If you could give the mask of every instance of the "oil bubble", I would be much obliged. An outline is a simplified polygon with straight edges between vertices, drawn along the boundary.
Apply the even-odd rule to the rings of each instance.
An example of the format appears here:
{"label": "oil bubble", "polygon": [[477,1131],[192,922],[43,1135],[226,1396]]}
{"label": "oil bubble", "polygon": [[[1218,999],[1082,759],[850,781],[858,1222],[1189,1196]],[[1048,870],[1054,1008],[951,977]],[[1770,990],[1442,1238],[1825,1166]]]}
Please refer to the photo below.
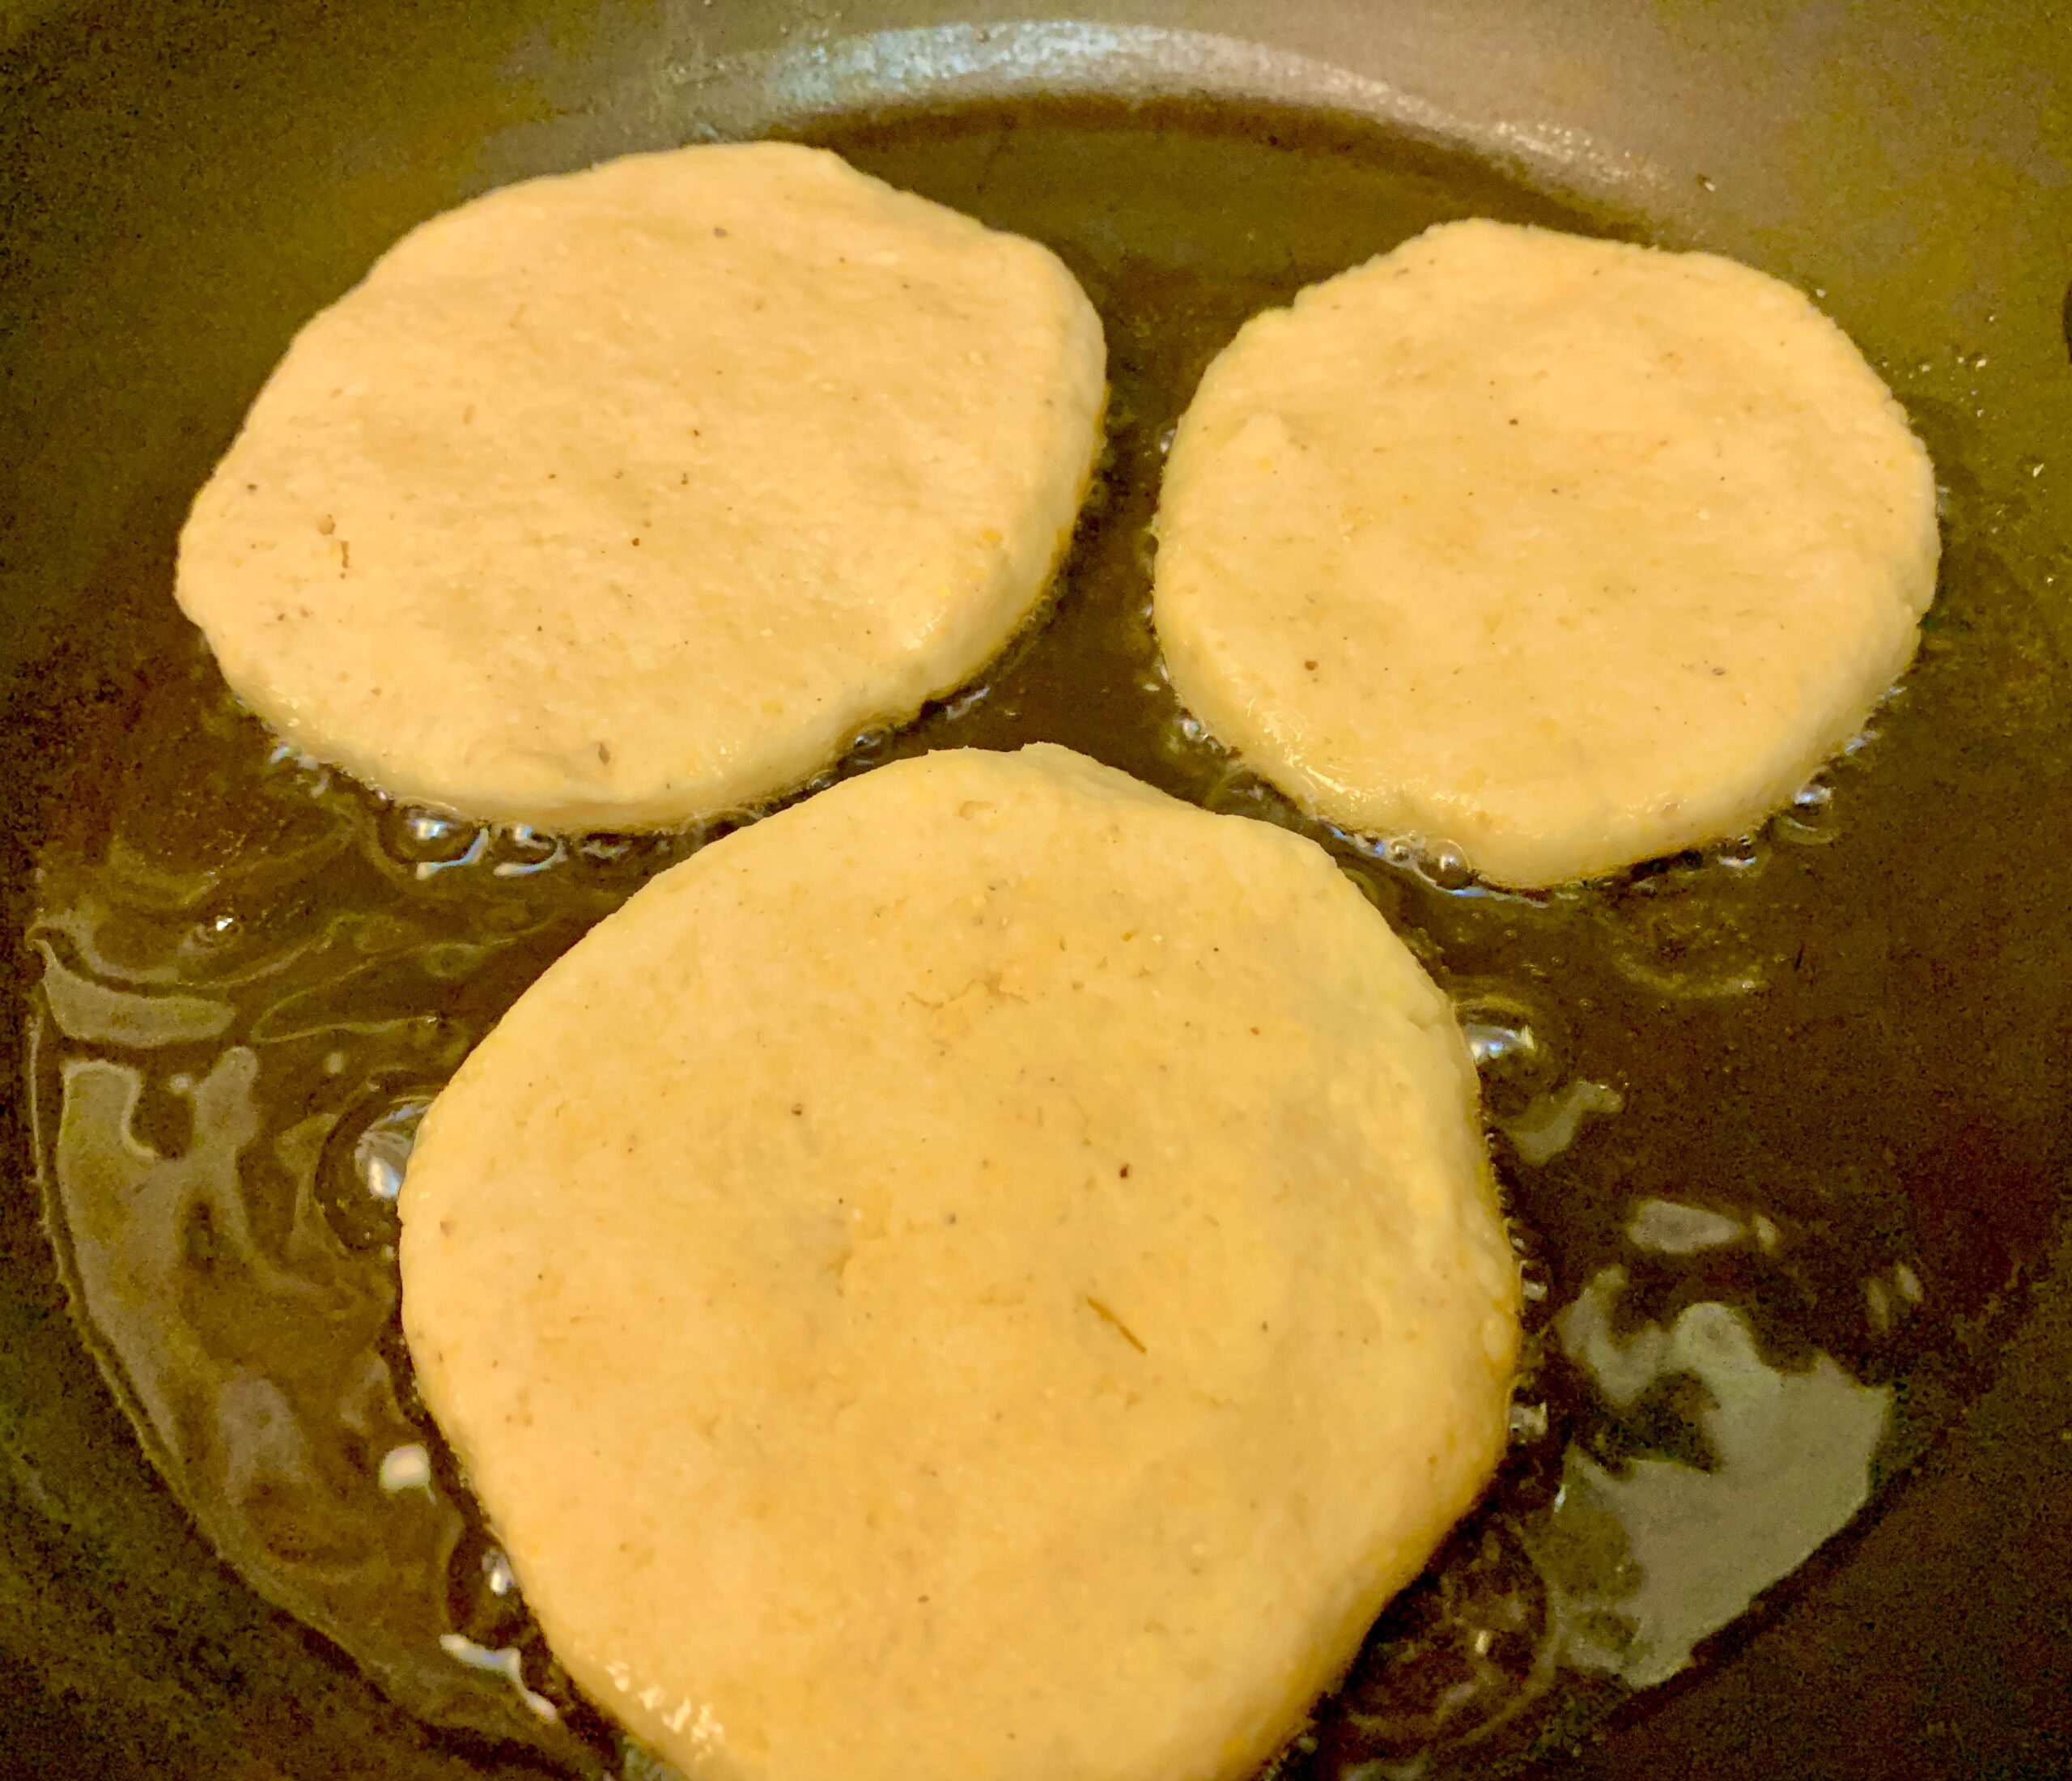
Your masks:
{"label": "oil bubble", "polygon": [[1455,985],[1454,997],[1456,1017],[1488,1092],[1501,1103],[1506,1097],[1520,1103],[1556,1086],[1564,1071],[1553,1019],[1508,988],[1483,980],[1471,980]]}
{"label": "oil bubble", "polygon": [[1824,780],[1815,780],[1801,788],[1793,797],[1788,806],[1773,820],[1773,831],[1781,839],[1802,845],[1824,845],[1833,842],[1841,833],[1832,787]]}

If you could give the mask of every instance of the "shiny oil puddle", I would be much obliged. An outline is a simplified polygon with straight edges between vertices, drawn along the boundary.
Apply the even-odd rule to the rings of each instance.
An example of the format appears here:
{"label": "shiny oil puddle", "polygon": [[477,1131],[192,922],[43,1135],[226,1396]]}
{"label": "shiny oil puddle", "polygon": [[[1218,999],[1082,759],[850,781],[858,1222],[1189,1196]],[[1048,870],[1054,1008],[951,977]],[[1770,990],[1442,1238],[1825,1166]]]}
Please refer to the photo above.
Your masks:
{"label": "shiny oil puddle", "polygon": [[[869,170],[1051,244],[1102,310],[1115,383],[1110,455],[1048,622],[987,678],[898,736],[868,738],[843,771],[934,746],[1062,742],[1205,805],[1301,828],[1322,839],[1454,995],[1484,1071],[1497,1153],[1526,1261],[1534,1351],[1497,1486],[1379,1626],[1346,1686],[1284,1761],[1288,1775],[1481,1775],[1561,1741],[1691,1663],[1701,1643],[1803,1562],[1942,1427],[1971,1388],[2010,1290],[2042,1243],[2064,1163],[2058,1081],[2008,1035],[2061,1029],[2072,920],[2018,865],[2064,854],[2072,732],[2053,683],[2063,666],[1953,478],[1944,585],[1920,664],[1864,742],[1756,838],[1577,892],[1496,895],[1433,863],[1310,825],[1198,734],[1160,675],[1148,617],[1149,526],[1161,454],[1200,368],[1247,315],[1439,219],[1467,214],[1605,227],[1470,164],[1353,124],[1226,106],[1076,101],[835,122],[814,133]],[[209,1536],[257,1589],[336,1641],[427,1722],[520,1742],[575,1773],[652,1773],[567,1686],[413,1391],[397,1323],[394,1206],[417,1115],[470,1048],[546,963],[652,875],[715,834],[564,842],[397,810],[281,748],[234,707],[157,572],[117,589],[91,671],[128,716],[74,734],[70,795],[46,814],[29,940],[42,959],[30,1044],[37,1141],[53,1231],[82,1322],[160,1470]],[[1935,413],[1916,414],[1942,461]]]}

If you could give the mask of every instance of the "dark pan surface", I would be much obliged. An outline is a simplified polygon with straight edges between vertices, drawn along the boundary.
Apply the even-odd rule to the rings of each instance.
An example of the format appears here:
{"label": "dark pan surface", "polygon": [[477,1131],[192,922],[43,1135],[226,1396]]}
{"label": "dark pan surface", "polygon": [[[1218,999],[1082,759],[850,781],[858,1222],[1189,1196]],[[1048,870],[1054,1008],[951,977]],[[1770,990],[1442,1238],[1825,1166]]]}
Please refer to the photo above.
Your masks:
{"label": "dark pan surface", "polygon": [[[2072,722],[2033,535],[1968,470],[1978,416],[1950,402],[1949,351],[1925,361],[1860,298],[1857,331],[1911,406],[1948,483],[1946,584],[1920,667],[1867,746],[1751,844],[1551,899],[1491,896],[1323,835],[1463,1001],[1487,1049],[1500,1154],[1533,1260],[1546,1353],[1497,1493],[1388,1622],[1301,1773],[1442,1747],[1432,1773],[1484,1773],[1493,1758],[1560,1748],[1810,1550],[1874,1489],[1904,1504],[1906,1471],[1985,1384],[2049,1245],[2066,1163],[2064,1056],[2067,909],[2053,870],[2072,837]],[[432,1491],[380,1488],[383,1455],[431,1435],[414,1409],[394,1337],[385,1206],[366,1190],[415,1106],[542,964],[686,841],[555,858],[546,844],[427,826],[270,750],[168,607],[170,546],[182,508],[267,361],[251,352],[234,382],[205,354],[172,393],[180,435],[86,584],[96,623],[70,629],[15,708],[36,777],[9,812],[24,865],[23,980],[55,967],[30,1009],[28,1080],[57,1243],[103,1362],[175,1491],[246,1577],[380,1673],[401,1716],[210,1571],[144,1472],[66,1336],[31,1205],[8,1206],[19,1343],[5,1421],[25,1544],[0,1575],[0,1643],[31,1677],[80,1677],[108,1762],[172,1773],[554,1772],[612,1758],[484,1567],[490,1548],[441,1460]],[[1247,313],[1442,216],[1476,211],[1689,242],[1634,209],[1559,198],[1396,130],[1267,106],[1086,101],[828,117],[805,127],[877,172],[1057,245],[1103,309],[1116,388],[1115,453],[1049,624],[985,683],[864,757],[949,743],[1061,740],[1215,807],[1299,821],[1178,720],[1144,627],[1148,521],[1162,439],[1207,359]],[[440,1633],[518,1649],[578,1736],[543,1727],[507,1684],[440,1648]],[[257,286],[252,334],[275,342],[358,266]],[[1847,1585],[1858,1532],[1782,1591],[1783,1604]],[[632,145],[589,126],[527,146],[540,167]],[[106,1659],[66,1651],[74,1626],[141,1655],[111,1711]],[[261,1732],[179,1707],[241,1692]],[[1652,1327],[1678,1345],[1613,1404]],[[1580,1114],[1569,1147],[1538,1158],[1562,1109]],[[1705,1538],[1662,1541],[1654,1527],[1696,1515]],[[109,1601],[155,1600],[141,1636]],[[77,1736],[58,1707],[24,1723]],[[185,1741],[133,1742],[160,1721]]]}

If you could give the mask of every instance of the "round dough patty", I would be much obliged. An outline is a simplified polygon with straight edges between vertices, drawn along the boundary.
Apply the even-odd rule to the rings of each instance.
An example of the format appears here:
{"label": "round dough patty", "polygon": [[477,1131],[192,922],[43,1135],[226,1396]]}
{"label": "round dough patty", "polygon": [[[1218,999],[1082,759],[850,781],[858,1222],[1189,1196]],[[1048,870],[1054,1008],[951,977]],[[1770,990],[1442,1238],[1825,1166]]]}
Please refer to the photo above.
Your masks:
{"label": "round dough patty", "polygon": [[1458,848],[1484,877],[1515,886],[1550,886],[1747,831],[1852,734],[1910,659],[1934,585],[1938,550],[1932,467],[1895,401],[1848,338],[1794,288],[1739,264],[1477,220],[1441,226],[1251,321],[1208,369],[1172,445],[1158,521],[1154,617],[1177,691],[1213,733],[1299,802],[1350,830]]}
{"label": "round dough patty", "polygon": [[1064,749],[947,753],[883,767],[715,844],[657,879],[549,970],[471,1057],[427,1116],[402,1197],[404,1320],[424,1396],[455,1444],[550,1641],[575,1680],[693,1776],[738,1781],[1238,1781],[1278,1746],[1488,1477],[1505,1441],[1518,1289],[1482,1151],[1474,1073],[1447,1003],[1378,916],[1314,845],[1265,824],[1199,812]]}
{"label": "round dough patty", "polygon": [[872,722],[903,720],[980,669],[1032,613],[1068,537],[1098,451],[1106,384],[1100,323],[1071,274],[1047,249],[864,176],[823,151],[763,142],[647,154],[505,188],[421,225],[298,335],[193,509],[180,543],[178,600],[207,635],[232,688],[295,742],[405,801],[555,829],[652,827],[751,805],[800,784]]}

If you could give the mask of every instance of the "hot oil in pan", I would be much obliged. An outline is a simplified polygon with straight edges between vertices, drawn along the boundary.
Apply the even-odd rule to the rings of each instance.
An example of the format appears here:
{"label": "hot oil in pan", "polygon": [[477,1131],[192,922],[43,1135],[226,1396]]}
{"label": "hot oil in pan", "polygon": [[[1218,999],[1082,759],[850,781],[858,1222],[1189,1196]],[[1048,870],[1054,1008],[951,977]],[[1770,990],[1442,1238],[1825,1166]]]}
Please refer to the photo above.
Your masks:
{"label": "hot oil in pan", "polygon": [[[1479,213],[1583,228],[1590,222],[1475,167],[1361,126],[1229,109],[1098,102],[848,121],[814,133],[869,170],[1056,246],[1102,308],[1111,351],[1113,448],[1051,614],[987,678],[898,736],[868,740],[843,771],[932,746],[1064,742],[1202,804],[1304,828],[1324,841],[1456,995],[1485,1072],[1499,1156],[1526,1253],[1536,1353],[1499,1485],[1378,1630],[1345,1690],[1288,1758],[1297,1772],[1488,1772],[1663,1677],[1844,1523],[1962,1401],[2002,1296],[2043,1241],[2061,1156],[2062,1065],[2002,1037],[2061,1026],[2072,916],[1998,862],[2044,852],[2037,827],[2072,809],[2072,737],[2034,610],[1970,529],[1968,489],[1951,465],[1951,555],[1922,660],[1868,741],[1754,840],[1577,893],[1501,895],[1309,825],[1190,728],[1160,675],[1148,617],[1149,525],[1163,450],[1202,366],[1247,315],[1444,217]],[[45,960],[32,1049],[44,1175],[68,1280],[116,1385],[174,1490],[258,1588],[334,1639],[427,1719],[523,1743],[578,1771],[622,1760],[546,1655],[412,1390],[397,1327],[393,1202],[416,1114],[504,1008],[587,927],[706,836],[560,842],[401,812],[279,748],[237,711],[171,602],[162,567],[110,589],[112,618],[66,696],[96,710],[47,827],[32,941]]]}

